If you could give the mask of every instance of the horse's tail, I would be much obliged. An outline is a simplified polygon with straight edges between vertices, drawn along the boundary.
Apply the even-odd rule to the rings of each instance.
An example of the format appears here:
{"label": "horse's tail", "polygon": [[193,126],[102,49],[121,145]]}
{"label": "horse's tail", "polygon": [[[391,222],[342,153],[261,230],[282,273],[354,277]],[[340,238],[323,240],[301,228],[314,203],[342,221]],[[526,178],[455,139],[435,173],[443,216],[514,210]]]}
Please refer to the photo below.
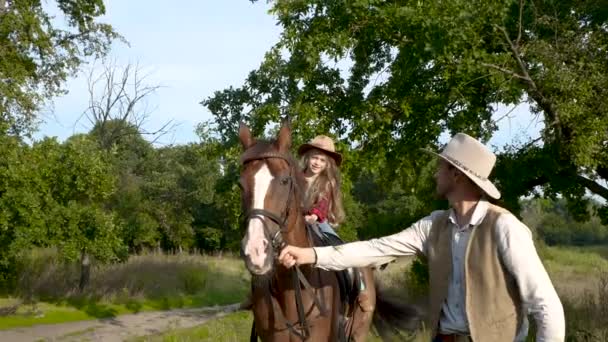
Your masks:
{"label": "horse's tail", "polygon": [[373,324],[383,341],[389,341],[404,340],[405,337],[415,331],[420,326],[422,314],[415,306],[408,303],[404,300],[395,296],[391,296],[379,287],[379,284],[376,280],[376,305],[373,317]]}

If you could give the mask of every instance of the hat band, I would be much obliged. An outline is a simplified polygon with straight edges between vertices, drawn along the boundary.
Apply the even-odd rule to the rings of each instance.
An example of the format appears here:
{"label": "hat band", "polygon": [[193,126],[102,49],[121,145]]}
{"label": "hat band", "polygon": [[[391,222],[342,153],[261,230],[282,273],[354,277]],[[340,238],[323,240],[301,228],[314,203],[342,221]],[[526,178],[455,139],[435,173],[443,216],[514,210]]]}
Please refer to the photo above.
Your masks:
{"label": "hat band", "polygon": [[309,144],[311,147],[325,151],[332,153],[336,153],[335,151],[335,147],[333,150],[330,146],[322,146],[315,144]]}
{"label": "hat band", "polygon": [[488,181],[488,179],[487,178],[480,175],[476,172],[467,167],[457,160],[447,155],[442,154],[442,156],[449,160],[452,163],[456,165],[466,171],[470,173],[478,178],[483,181]]}

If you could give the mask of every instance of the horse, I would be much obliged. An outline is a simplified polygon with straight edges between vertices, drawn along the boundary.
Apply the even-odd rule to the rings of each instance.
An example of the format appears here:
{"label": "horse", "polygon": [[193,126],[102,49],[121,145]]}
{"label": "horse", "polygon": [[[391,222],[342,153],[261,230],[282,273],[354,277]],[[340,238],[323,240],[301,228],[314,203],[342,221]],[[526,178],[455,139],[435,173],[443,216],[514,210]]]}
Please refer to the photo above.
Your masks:
{"label": "horse", "polygon": [[385,296],[378,288],[371,268],[359,269],[363,281],[354,285],[356,291],[344,306],[336,273],[305,265],[287,269],[276,260],[281,248],[286,244],[304,247],[314,246],[319,243],[306,227],[301,207],[302,189],[305,181],[290,152],[291,142],[291,132],[288,121],[284,121],[274,141],[255,140],[247,126],[241,123],[239,129],[239,139],[244,151],[240,157],[241,169],[239,183],[241,194],[244,236],[241,242],[241,256],[251,276],[251,308],[254,318],[251,333],[251,341],[257,341],[259,337],[263,341],[365,341],[372,323],[384,339],[388,338],[387,329],[413,330],[418,324],[418,312],[414,307]]}

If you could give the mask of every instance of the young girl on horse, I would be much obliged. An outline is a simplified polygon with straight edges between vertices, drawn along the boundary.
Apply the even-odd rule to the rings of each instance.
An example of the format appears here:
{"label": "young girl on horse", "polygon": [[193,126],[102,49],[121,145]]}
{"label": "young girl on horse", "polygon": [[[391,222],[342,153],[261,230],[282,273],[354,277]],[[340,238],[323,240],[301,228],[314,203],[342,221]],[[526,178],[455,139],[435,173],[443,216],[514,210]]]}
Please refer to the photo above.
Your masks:
{"label": "young girl on horse", "polygon": [[[302,171],[306,182],[304,192],[303,204],[306,224],[313,229],[318,228],[318,235],[325,245],[337,245],[343,243],[333,227],[343,222],[345,216],[342,201],[342,195],[340,187],[340,174],[339,169],[342,159],[341,154],[337,153],[332,139],[324,135],[319,135],[308,143],[301,145],[298,149]],[[247,297],[241,304],[241,308],[250,309],[252,302],[251,298]]]}
{"label": "young girl on horse", "polygon": [[342,203],[342,196],[340,186],[340,173],[339,169],[342,159],[342,155],[336,152],[334,142],[329,136],[319,135],[309,142],[300,146],[298,150],[302,169],[306,182],[303,203],[306,223],[314,227],[318,226],[326,241],[331,244],[341,243],[340,239],[333,228],[344,221],[344,211]]}

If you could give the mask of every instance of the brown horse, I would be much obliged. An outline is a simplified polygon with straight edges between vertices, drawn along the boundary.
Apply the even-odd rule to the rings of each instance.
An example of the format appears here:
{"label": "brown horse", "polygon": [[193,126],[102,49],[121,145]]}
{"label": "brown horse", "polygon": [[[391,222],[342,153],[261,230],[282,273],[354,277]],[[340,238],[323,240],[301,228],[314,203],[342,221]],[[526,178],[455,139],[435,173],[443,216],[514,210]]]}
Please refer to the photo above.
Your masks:
{"label": "brown horse", "polygon": [[242,124],[239,129],[239,136],[244,152],[241,157],[242,170],[239,182],[242,190],[242,201],[245,235],[242,241],[241,254],[252,277],[252,307],[254,318],[251,340],[256,342],[258,336],[264,341],[364,341],[369,331],[372,321],[381,334],[388,328],[398,327],[412,330],[418,322],[418,314],[414,308],[385,298],[376,288],[371,268],[360,270],[366,287],[356,286],[360,291],[344,306],[340,296],[338,279],[335,273],[308,266],[304,266],[287,269],[275,261],[280,249],[286,244],[304,247],[314,245],[315,238],[306,227],[301,208],[301,190],[304,181],[289,151],[291,143],[291,134],[288,124],[284,122],[275,141],[256,141],[252,136],[249,128]]}

